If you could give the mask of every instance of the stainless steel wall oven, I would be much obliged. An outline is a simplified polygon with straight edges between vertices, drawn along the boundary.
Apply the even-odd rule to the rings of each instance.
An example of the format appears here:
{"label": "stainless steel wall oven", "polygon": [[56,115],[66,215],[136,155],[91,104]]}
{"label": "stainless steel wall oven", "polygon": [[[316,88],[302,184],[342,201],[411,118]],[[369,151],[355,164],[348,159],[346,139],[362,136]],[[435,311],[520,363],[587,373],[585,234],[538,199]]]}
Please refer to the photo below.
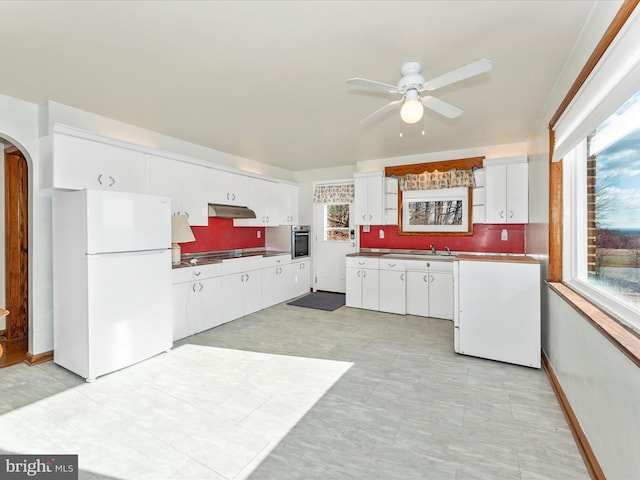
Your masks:
{"label": "stainless steel wall oven", "polygon": [[310,226],[291,226],[291,252],[292,258],[301,258],[309,256],[310,228]]}

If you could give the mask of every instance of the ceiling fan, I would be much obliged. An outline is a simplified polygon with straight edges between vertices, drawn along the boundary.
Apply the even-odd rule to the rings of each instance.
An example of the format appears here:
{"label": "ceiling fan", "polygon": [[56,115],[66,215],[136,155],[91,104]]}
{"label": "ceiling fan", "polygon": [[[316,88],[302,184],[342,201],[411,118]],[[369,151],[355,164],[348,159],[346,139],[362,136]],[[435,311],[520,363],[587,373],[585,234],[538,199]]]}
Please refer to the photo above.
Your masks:
{"label": "ceiling fan", "polygon": [[360,121],[361,125],[368,124],[385,113],[401,106],[400,115],[403,121],[410,124],[418,122],[423,116],[423,106],[449,118],[456,118],[464,112],[457,107],[429,95],[421,96],[421,92],[429,92],[437,89],[491,70],[492,62],[488,60],[481,58],[427,81],[420,73],[422,68],[422,63],[415,61],[404,63],[400,70],[402,77],[397,85],[393,85],[357,77],[348,79],[346,83],[402,95],[401,99],[393,101],[382,107]]}

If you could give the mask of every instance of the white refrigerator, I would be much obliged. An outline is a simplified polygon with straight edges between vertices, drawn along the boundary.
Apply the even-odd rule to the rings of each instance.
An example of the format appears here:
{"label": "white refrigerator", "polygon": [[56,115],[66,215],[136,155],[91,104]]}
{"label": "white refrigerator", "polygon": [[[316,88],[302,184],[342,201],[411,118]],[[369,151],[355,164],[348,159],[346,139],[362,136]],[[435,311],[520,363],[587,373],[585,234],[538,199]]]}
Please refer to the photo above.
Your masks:
{"label": "white refrigerator", "polygon": [[100,190],[83,190],[70,192],[56,192],[52,198],[53,256],[54,362],[90,381],[101,375],[118,370],[172,348],[171,257],[171,218],[170,199],[165,197]]}

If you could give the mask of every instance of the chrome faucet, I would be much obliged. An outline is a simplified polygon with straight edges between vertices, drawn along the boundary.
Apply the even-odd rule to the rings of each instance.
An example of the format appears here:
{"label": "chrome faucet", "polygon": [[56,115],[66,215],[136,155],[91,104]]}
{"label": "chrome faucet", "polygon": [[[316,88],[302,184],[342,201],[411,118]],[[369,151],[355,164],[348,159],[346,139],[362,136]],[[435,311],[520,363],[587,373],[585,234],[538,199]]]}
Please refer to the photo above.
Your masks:
{"label": "chrome faucet", "polygon": [[436,249],[434,244],[432,243],[431,242],[430,247],[432,255],[436,255]]}
{"label": "chrome faucet", "polygon": [[445,248],[445,249],[447,252],[450,257],[452,255],[451,250],[447,245]]}

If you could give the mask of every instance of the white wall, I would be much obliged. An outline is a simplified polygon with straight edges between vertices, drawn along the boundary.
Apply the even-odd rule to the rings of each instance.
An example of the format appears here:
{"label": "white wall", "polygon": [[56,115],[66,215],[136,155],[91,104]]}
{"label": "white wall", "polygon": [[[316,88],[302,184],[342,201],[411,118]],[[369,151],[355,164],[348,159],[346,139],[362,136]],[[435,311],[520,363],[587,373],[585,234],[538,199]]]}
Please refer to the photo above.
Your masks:
{"label": "white wall", "polygon": [[[569,305],[543,284],[542,327],[542,339],[543,347],[570,403],[607,478],[614,480],[640,478],[640,457],[637,452],[640,440],[640,370]],[[543,280],[548,269],[548,240],[549,144],[547,124],[620,7],[621,1],[597,2],[545,106],[538,125],[528,142],[528,153],[530,165],[529,190],[533,195],[530,202],[530,222],[526,230],[526,251],[543,261]],[[540,32],[546,36],[550,32]]]}

